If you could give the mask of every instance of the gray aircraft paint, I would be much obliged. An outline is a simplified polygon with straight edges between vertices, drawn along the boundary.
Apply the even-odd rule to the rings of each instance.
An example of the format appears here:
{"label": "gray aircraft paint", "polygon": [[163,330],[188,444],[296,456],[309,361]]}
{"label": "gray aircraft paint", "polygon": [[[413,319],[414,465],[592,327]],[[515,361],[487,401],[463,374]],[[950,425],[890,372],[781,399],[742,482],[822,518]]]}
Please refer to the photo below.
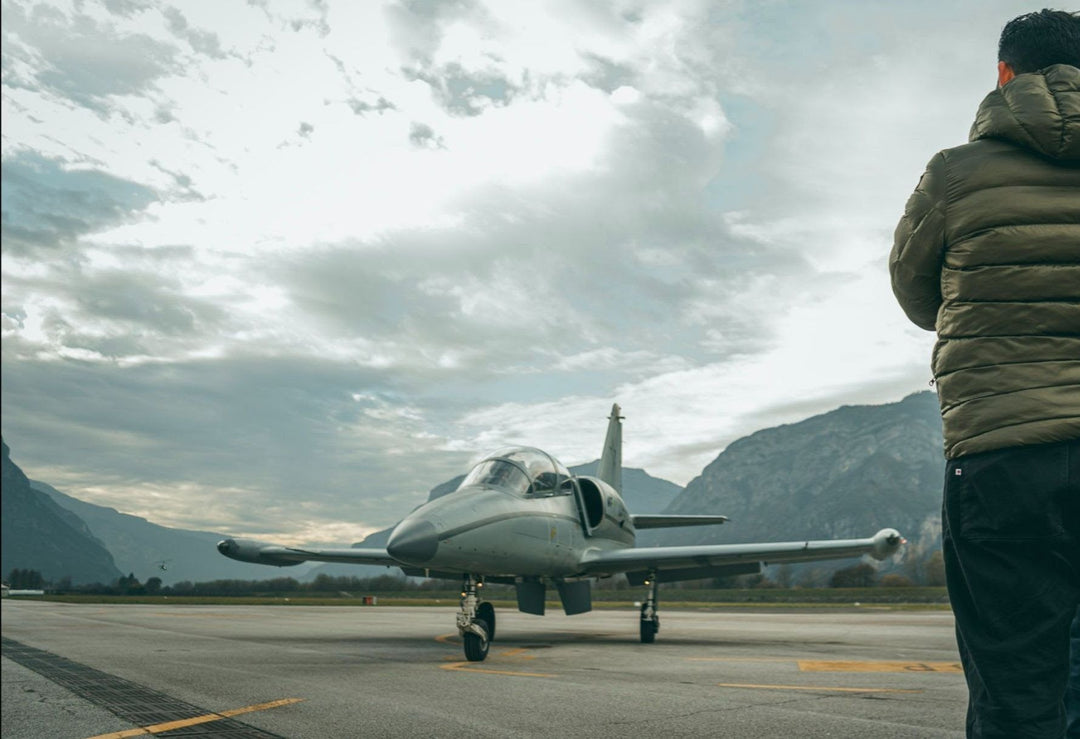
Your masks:
{"label": "gray aircraft paint", "polygon": [[642,642],[651,642],[660,624],[655,612],[657,583],[759,571],[765,563],[799,562],[870,555],[879,560],[894,554],[904,541],[895,529],[884,529],[868,539],[783,542],[754,544],[636,547],[636,519],[642,528],[719,524],[728,520],[723,516],[631,515],[620,495],[622,422],[619,405],[613,406],[596,477],[572,475],[561,463],[540,450],[524,447],[508,448],[482,460],[456,491],[419,506],[396,526],[385,548],[310,549],[282,546],[246,539],[227,539],[217,544],[221,554],[239,561],[285,567],[308,561],[397,566],[411,574],[422,572],[432,576],[462,578],[464,595],[459,623],[469,659],[484,659],[495,616],[492,608],[478,600],[476,587],[485,579],[518,584],[520,610],[541,614],[543,582],[555,583],[568,615],[591,610],[587,579],[625,573],[632,582],[651,586],[642,613]]}

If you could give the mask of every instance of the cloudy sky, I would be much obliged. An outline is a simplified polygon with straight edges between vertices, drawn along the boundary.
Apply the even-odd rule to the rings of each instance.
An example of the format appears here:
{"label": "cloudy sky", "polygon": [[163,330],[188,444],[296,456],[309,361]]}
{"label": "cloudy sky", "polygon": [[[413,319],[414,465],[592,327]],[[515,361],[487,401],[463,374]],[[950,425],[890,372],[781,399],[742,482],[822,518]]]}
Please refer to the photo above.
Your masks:
{"label": "cloudy sky", "polygon": [[84,499],[169,525],[303,542],[348,543],[395,521],[482,452],[510,443],[536,444],[572,465],[598,457],[609,408],[617,400],[625,410],[625,463],[685,485],[734,438],[845,404],[891,402],[927,387],[932,336],[907,324],[889,291],[886,258],[904,202],[934,151],[963,142],[977,106],[995,82],[996,40],[1004,21],[1037,6],[1005,1],[615,1],[188,2],[79,1],[2,3],[2,432],[26,474]]}

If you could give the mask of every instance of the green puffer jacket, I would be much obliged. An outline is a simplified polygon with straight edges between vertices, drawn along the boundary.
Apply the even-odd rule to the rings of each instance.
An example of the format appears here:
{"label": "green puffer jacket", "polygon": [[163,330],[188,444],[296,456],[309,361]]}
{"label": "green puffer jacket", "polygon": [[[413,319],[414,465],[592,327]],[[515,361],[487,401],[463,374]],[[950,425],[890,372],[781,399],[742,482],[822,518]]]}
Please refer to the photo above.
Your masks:
{"label": "green puffer jacket", "polygon": [[943,417],[946,458],[952,458],[995,449],[1080,438],[1080,68],[1057,64],[1033,74],[1020,75],[987,96],[981,104],[967,144],[940,152],[931,160],[898,225],[889,262],[894,293],[908,317],[919,326],[939,334],[931,361]]}

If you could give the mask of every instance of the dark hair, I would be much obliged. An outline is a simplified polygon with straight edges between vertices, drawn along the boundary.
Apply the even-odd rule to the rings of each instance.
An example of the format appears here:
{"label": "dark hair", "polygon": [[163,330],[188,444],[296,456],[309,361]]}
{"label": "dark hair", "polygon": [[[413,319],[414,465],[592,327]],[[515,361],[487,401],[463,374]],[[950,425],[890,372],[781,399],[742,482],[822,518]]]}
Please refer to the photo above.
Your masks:
{"label": "dark hair", "polygon": [[1065,64],[1080,67],[1080,13],[1045,9],[1022,15],[1008,22],[1003,29],[999,42],[998,59],[1009,65],[1015,74],[1031,73],[1055,64]]}

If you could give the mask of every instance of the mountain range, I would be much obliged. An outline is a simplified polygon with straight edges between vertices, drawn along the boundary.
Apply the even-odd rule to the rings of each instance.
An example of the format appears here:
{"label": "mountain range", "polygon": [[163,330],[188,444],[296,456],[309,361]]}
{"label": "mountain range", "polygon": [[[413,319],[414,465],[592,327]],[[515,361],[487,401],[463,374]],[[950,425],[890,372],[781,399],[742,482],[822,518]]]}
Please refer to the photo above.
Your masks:
{"label": "mountain range", "polygon": [[940,412],[935,394],[923,391],[886,406],[847,406],[788,425],[765,429],[733,442],[686,487],[664,512],[673,514],[716,513],[730,517],[722,537],[698,527],[665,534],[661,544],[740,543],[755,541],[865,537],[884,527],[896,527],[909,541],[901,560],[923,559],[940,545],[940,506],[945,467]]}
{"label": "mountain range", "polygon": [[[118,568],[125,574],[132,573],[141,581],[157,576],[165,585],[183,581],[199,582],[220,579],[263,579],[265,569],[227,559],[219,554],[215,545],[225,537],[218,533],[165,527],[133,515],[122,513],[113,508],[88,503],[68,495],[41,481],[30,481],[31,487],[79,518],[109,550]],[[300,565],[289,569],[288,574],[298,578],[313,566]]]}
{"label": "mountain range", "polygon": [[[862,537],[888,525],[897,528],[910,540],[904,558],[920,561],[940,544],[940,494],[943,471],[941,424],[935,396],[927,391],[887,405],[847,406],[791,424],[765,429],[733,442],[684,488],[639,469],[623,468],[623,497],[632,513],[720,513],[732,519],[724,526],[645,531],[638,538],[642,545],[712,543]],[[107,582],[130,571],[142,580],[157,575],[167,585],[181,580],[262,579],[284,574],[308,581],[319,574],[365,577],[398,572],[388,568],[311,564],[279,571],[224,559],[214,548],[221,534],[171,528],[71,497],[42,482],[28,481],[12,461],[4,444],[3,516],[3,572],[32,563],[51,580],[70,574],[74,582]],[[429,493],[429,501],[453,491],[464,477],[457,477],[435,486]],[[384,546],[391,528],[374,533],[353,546]],[[576,474],[595,474],[596,461],[570,468]],[[69,554],[41,550],[68,541],[75,547]]]}
{"label": "mountain range", "polygon": [[105,546],[79,517],[57,504],[47,496],[32,489],[29,481],[20,468],[11,460],[9,447],[2,440],[2,493],[0,505],[0,570],[5,576],[15,568],[39,571],[46,581],[57,581],[68,576],[74,584],[101,582],[109,583],[121,576],[112,556]]}

